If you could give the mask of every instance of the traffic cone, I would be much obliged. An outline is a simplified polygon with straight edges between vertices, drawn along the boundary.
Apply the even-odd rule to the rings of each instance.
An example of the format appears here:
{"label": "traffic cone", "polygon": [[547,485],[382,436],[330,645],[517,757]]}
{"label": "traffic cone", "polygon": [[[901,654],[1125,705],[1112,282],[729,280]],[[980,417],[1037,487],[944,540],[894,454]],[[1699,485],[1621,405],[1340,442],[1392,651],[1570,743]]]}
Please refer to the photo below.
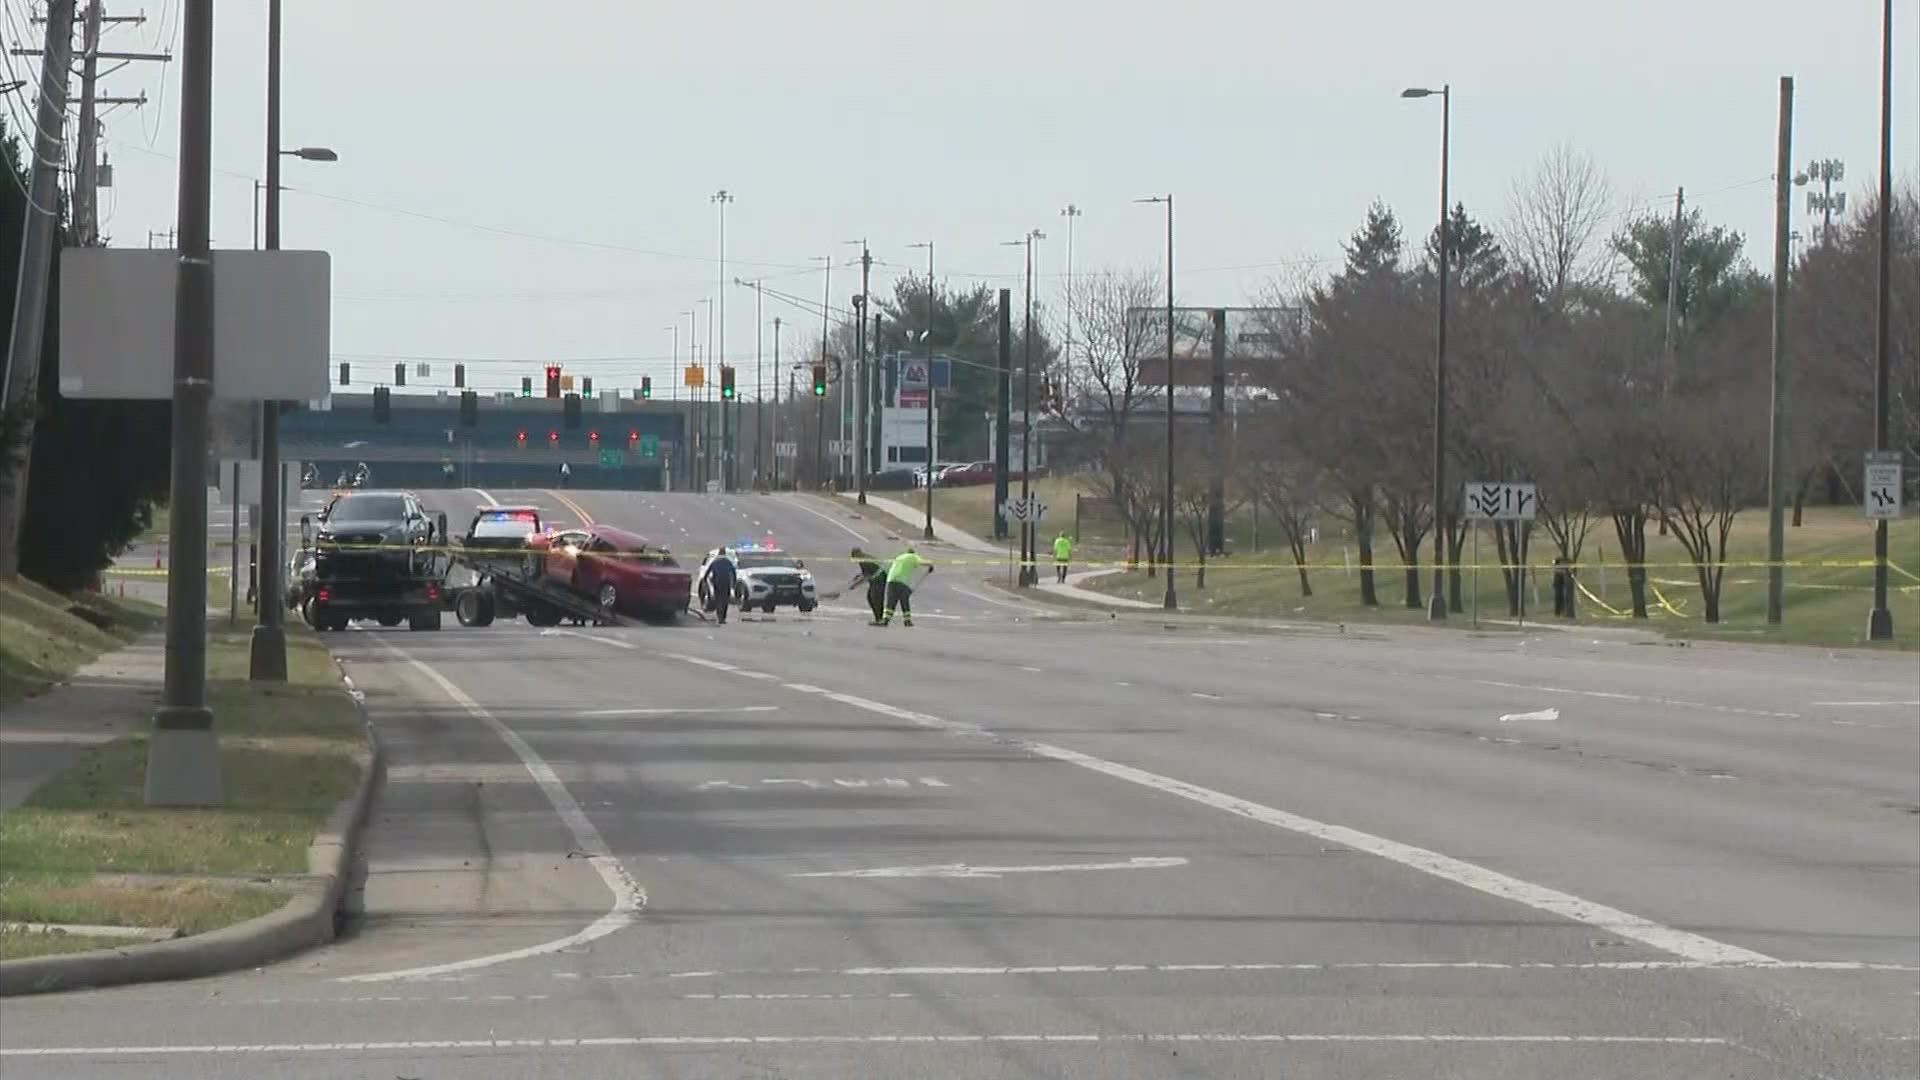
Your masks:
{"label": "traffic cone", "polygon": [[156,550],[154,565],[154,569],[158,570],[164,568],[165,547],[161,544]]}

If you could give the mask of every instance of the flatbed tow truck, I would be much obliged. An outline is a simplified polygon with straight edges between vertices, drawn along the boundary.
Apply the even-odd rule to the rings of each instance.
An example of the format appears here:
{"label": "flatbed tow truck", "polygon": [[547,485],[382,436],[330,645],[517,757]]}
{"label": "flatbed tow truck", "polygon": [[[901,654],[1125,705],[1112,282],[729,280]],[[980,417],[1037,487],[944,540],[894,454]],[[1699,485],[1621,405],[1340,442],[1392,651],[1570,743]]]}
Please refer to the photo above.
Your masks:
{"label": "flatbed tow truck", "polygon": [[527,562],[528,540],[541,532],[542,524],[537,506],[495,506],[479,508],[464,536],[450,543],[447,582],[441,591],[462,627],[487,627],[497,618],[523,617],[530,626],[546,628],[569,620],[579,625],[630,626],[630,620],[542,574]]}

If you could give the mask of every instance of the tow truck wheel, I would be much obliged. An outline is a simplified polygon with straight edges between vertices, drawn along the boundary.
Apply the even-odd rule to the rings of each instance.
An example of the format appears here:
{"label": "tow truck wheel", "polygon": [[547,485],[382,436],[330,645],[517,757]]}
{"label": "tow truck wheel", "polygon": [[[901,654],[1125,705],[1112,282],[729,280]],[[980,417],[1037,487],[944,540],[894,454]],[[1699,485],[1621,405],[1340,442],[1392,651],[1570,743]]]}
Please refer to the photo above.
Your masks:
{"label": "tow truck wheel", "polygon": [[409,630],[414,631],[436,631],[441,629],[442,625],[441,613],[436,610],[427,613],[408,617]]}
{"label": "tow truck wheel", "polygon": [[378,616],[376,620],[381,627],[390,628],[398,626],[402,620],[402,616],[389,614]]}
{"label": "tow truck wheel", "polygon": [[541,605],[536,605],[527,607],[523,612],[524,618],[529,625],[538,628],[545,628],[557,626],[562,617],[560,611]]}
{"label": "tow truck wheel", "polygon": [[477,588],[464,589],[459,593],[455,602],[455,610],[456,618],[462,626],[473,627],[486,627],[492,623],[496,614],[492,596],[485,590]]}

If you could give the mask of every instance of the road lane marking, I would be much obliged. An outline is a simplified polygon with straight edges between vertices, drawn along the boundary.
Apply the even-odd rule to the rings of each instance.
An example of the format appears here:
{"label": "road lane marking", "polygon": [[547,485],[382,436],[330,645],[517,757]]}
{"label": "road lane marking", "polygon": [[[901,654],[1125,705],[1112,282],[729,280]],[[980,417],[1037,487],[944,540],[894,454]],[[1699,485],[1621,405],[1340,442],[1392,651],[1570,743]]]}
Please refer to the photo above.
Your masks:
{"label": "road lane marking", "polygon": [[605,937],[634,923],[647,901],[645,892],[626,870],[551,766],[523,738],[434,668],[396,646],[370,635],[370,639],[420,672],[466,712],[494,732],[519,758],[527,774],[534,780],[573,837],[577,849],[585,853],[588,862],[612,894],[613,902],[608,912],[578,932],[551,941],[519,949],[447,963],[341,977],[337,982],[364,983],[420,978],[477,969],[521,959],[555,953]]}
{"label": "road lane marking", "polygon": [[[1858,962],[1780,961],[1764,964],[1723,964],[1681,960],[1649,961],[1534,962],[1450,961],[1167,963],[1072,964],[1003,966],[943,965],[868,966],[837,969],[814,968],[735,970],[696,970],[667,973],[669,979],[713,979],[739,977],[837,977],[860,978],[925,977],[982,977],[1052,975],[1307,973],[1365,971],[1509,972],[1518,971],[1559,972],[1697,972],[1739,970],[1911,973],[1920,971],[1920,966]],[[595,976],[599,978],[632,978],[632,974]]]}
{"label": "road lane marking", "polygon": [[[1340,825],[1328,823],[1142,769],[1045,743],[1002,736],[974,723],[956,721],[802,683],[782,683],[783,687],[949,734],[994,739],[1034,754],[1194,802],[1232,815],[1375,856],[1479,892],[1597,928],[1687,960],[1718,964],[1774,964],[1778,961],[1765,954],[1672,927],[1627,912],[1433,851]],[[664,657],[703,665],[713,662],[677,653],[660,653]],[[586,639],[612,643],[610,639],[581,633]]]}
{"label": "road lane marking", "polygon": [[998,598],[957,585],[951,585],[952,590],[959,594],[997,606],[1025,613],[1045,613],[1048,609],[1033,605],[1019,603]]}
{"label": "road lane marking", "polygon": [[756,705],[739,707],[647,708],[618,708],[587,711],[577,714],[584,717],[613,717],[668,716],[692,714],[720,714],[761,713],[778,711],[778,705]]}
{"label": "road lane marking", "polygon": [[1600,1034],[1549,1034],[1178,1032],[1174,1033],[973,1033],[957,1034],[667,1035],[229,1044],[0,1048],[0,1058],[171,1056],[252,1056],[493,1050],[504,1051],[628,1048],[688,1048],[754,1046],[850,1046],[1035,1044],[1039,1045],[1158,1044],[1306,1044],[1563,1045],[1567,1046],[1620,1045],[1729,1047],[1729,1039],[1707,1036]]}
{"label": "road lane marking", "polygon": [[1800,713],[1783,712],[1626,693],[1597,691],[1492,680],[1473,679],[1467,681],[1478,685],[1555,694],[1572,695],[1676,707],[1690,708],[1741,715],[1746,715],[1780,719],[1801,719]]}
{"label": "road lane marking", "polygon": [[1882,701],[1864,700],[1862,701],[1819,701],[1811,702],[1811,706],[1822,707],[1920,707],[1920,700],[1892,701]]}
{"label": "road lane marking", "polygon": [[1187,865],[1188,860],[1181,857],[1136,857],[1124,861],[1096,863],[1017,866],[975,866],[963,863],[919,866],[903,866],[850,870],[793,873],[787,876],[797,878],[880,878],[893,879],[916,878],[999,878],[1007,875],[1171,868]]}
{"label": "road lane marking", "polygon": [[786,505],[791,505],[825,520],[851,535],[857,540],[864,543],[869,542],[866,537],[843,522],[826,513],[813,508],[800,499],[783,499],[779,501]]}
{"label": "road lane marking", "polygon": [[583,526],[589,526],[595,523],[593,517],[577,502],[556,489],[542,489],[545,493],[561,503],[579,518],[579,523]]}
{"label": "road lane marking", "polygon": [[486,490],[475,488],[470,488],[469,490],[478,495],[487,505],[491,507],[500,505],[497,499]]}
{"label": "road lane marking", "polygon": [[1502,714],[1499,718],[1500,723],[1509,723],[1519,721],[1557,721],[1560,715],[1558,708],[1547,708],[1542,710],[1520,713]]}

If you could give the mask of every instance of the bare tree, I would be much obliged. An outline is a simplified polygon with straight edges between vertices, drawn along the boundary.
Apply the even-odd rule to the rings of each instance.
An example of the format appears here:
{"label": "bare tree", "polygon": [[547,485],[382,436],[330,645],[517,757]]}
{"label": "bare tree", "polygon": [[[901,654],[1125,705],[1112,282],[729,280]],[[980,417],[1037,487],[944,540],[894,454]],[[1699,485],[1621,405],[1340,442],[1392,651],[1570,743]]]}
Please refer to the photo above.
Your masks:
{"label": "bare tree", "polygon": [[1514,182],[1509,198],[1509,218],[1503,230],[1503,245],[1516,260],[1520,269],[1556,307],[1570,294],[1609,288],[1615,275],[1615,257],[1606,242],[1607,224],[1617,211],[1610,182],[1591,157],[1564,143],[1548,152],[1528,178]]}
{"label": "bare tree", "polygon": [[[1140,324],[1127,316],[1131,309],[1153,305],[1158,292],[1157,277],[1151,270],[1088,273],[1075,279],[1070,302],[1076,317],[1078,350],[1072,380],[1085,393],[1078,410],[1083,418],[1078,437],[1085,459],[1097,466],[1103,494],[1127,523],[1135,563],[1147,534],[1156,531],[1157,503],[1149,494],[1143,451],[1133,436],[1133,418],[1149,404],[1152,395],[1142,392],[1139,360],[1144,344],[1134,339]],[[1157,547],[1149,544],[1146,555],[1151,573]]]}

